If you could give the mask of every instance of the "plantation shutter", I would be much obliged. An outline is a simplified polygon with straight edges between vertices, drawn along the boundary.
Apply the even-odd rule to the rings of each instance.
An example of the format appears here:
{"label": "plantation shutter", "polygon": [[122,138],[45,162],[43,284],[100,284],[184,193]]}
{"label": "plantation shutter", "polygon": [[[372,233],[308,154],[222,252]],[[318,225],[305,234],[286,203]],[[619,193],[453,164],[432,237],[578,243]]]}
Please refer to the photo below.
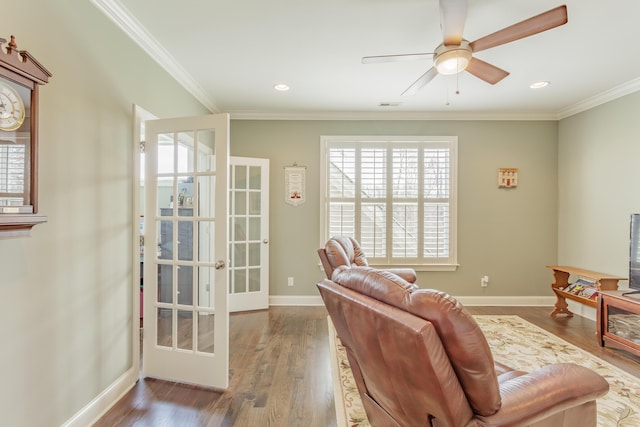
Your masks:
{"label": "plantation shutter", "polygon": [[452,249],[452,240],[455,236],[455,201],[452,197],[455,167],[456,138],[452,137],[443,137],[432,140],[424,137],[377,140],[373,137],[364,137],[360,140],[354,137],[325,137],[323,144],[323,157],[326,181],[323,185],[325,215],[320,238],[325,240],[334,235],[346,235],[354,237],[359,241],[371,265],[442,265],[455,263],[455,253]]}

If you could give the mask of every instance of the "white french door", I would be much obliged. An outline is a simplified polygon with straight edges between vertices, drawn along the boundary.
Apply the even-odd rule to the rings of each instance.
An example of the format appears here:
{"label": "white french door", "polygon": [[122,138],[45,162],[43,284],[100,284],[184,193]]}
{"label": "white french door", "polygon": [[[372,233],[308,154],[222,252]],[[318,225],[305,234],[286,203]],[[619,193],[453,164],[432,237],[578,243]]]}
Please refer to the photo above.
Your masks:
{"label": "white french door", "polygon": [[229,126],[229,114],[217,114],[204,116],[145,121],[145,225],[143,376],[153,377],[216,388],[226,388],[228,384],[228,363],[229,351],[227,276],[226,263],[228,259],[227,232],[227,209]]}
{"label": "white french door", "polygon": [[237,157],[230,157],[229,166],[229,285],[229,312],[265,309],[269,306],[269,167],[269,159]]}

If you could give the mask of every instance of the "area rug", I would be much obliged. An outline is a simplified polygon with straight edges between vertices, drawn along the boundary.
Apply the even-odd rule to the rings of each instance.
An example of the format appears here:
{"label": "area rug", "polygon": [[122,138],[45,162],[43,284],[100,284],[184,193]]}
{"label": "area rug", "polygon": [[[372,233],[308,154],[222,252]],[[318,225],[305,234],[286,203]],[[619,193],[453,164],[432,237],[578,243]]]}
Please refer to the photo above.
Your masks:
{"label": "area rug", "polygon": [[[515,369],[531,372],[549,364],[562,362],[575,363],[590,368],[604,377],[610,383],[610,390],[607,395],[597,400],[599,427],[640,427],[640,379],[602,360],[517,316],[476,315],[474,317],[485,334],[495,359]],[[338,427],[370,427],[348,363],[345,351],[336,335],[333,326],[329,319],[329,337],[332,356],[332,370]]]}

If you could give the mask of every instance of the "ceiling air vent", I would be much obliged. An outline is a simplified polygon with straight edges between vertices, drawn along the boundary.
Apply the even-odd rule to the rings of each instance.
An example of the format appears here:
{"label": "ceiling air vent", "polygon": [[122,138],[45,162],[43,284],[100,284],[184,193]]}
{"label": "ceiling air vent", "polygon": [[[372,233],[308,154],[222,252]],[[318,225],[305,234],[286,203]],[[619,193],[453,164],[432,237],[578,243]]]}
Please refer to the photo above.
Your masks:
{"label": "ceiling air vent", "polygon": [[397,107],[401,105],[401,102],[380,102],[379,105],[381,107]]}

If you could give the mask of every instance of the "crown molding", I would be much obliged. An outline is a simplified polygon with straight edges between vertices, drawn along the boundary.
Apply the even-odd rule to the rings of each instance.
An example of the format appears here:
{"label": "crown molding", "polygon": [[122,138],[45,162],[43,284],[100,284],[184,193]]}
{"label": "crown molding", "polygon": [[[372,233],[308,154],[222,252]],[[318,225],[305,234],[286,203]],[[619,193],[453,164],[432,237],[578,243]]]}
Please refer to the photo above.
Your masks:
{"label": "crown molding", "polygon": [[246,111],[230,111],[230,115],[232,120],[343,120],[347,121],[362,120],[403,120],[408,121],[423,120],[463,120],[467,121],[476,120],[497,120],[530,121],[557,120],[557,113],[529,113],[495,112],[484,113],[476,112],[371,112],[367,111],[357,112],[328,112],[324,111],[312,112],[268,112]]}
{"label": "crown molding", "polygon": [[144,27],[118,0],[90,0],[94,5],[123,31],[127,35],[136,43],[180,84],[200,102],[208,109],[212,112],[219,112],[215,103],[193,78],[173,57]]}
{"label": "crown molding", "polygon": [[585,111],[624,96],[640,90],[640,77],[617,86],[613,88],[595,95],[582,101],[565,108],[559,111],[557,119],[560,120]]}

